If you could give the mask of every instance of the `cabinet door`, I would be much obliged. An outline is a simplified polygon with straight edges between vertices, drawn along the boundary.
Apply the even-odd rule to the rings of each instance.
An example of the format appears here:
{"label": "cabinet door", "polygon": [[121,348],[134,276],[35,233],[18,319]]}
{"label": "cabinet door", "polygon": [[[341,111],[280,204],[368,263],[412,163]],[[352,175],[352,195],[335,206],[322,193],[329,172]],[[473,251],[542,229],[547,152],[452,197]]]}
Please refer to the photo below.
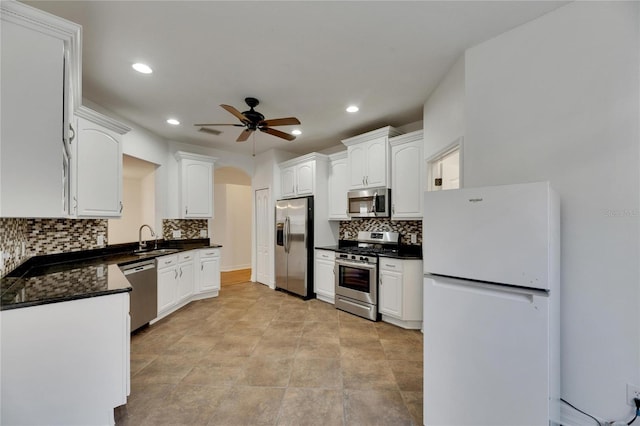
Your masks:
{"label": "cabinet door", "polygon": [[310,161],[296,166],[296,195],[313,195],[314,185],[314,161]]}
{"label": "cabinet door", "polygon": [[403,145],[393,146],[391,150],[392,162],[392,218],[413,219],[421,219],[423,202],[422,171],[423,160],[421,147],[419,143],[408,143]]}
{"label": "cabinet door", "polygon": [[195,275],[194,274],[194,265],[193,260],[189,262],[181,263],[178,266],[178,302],[184,301],[190,297],[193,294],[194,290]]}
{"label": "cabinet door", "polygon": [[329,220],[345,220],[349,219],[347,211],[348,174],[347,161],[346,159],[334,160],[330,165],[328,191],[329,189]]}
{"label": "cabinet door", "polygon": [[349,184],[350,189],[359,189],[365,187],[366,161],[366,153],[363,144],[356,145],[348,146]]}
{"label": "cabinet door", "polygon": [[158,313],[160,314],[176,305],[178,296],[178,272],[177,267],[171,267],[158,270]]}
{"label": "cabinet door", "polygon": [[66,127],[64,111],[65,105],[64,42],[49,35],[2,19],[0,42],[1,88],[0,167],[0,217],[65,217],[68,213],[64,206],[65,183],[64,170],[64,147],[63,134]]}
{"label": "cabinet door", "polygon": [[182,161],[182,209],[181,214],[183,218],[211,218],[213,214],[213,163],[186,159]]}
{"label": "cabinet door", "polygon": [[334,271],[335,257],[334,253],[329,251],[318,250],[316,251],[314,285],[315,293],[332,299],[335,297],[335,278]]}
{"label": "cabinet door", "polygon": [[368,142],[365,146],[366,153],[365,154],[366,161],[365,186],[368,187],[376,187],[387,186],[387,165],[388,151],[387,138],[383,137]]}
{"label": "cabinet door", "polygon": [[120,217],[122,210],[122,148],[120,135],[90,121],[83,118],[78,118],[77,125],[76,147],[77,157],[75,161],[77,174],[75,179],[76,187],[77,217]]}
{"label": "cabinet door", "polygon": [[203,291],[220,290],[220,257],[216,256],[217,257],[202,258],[200,266],[201,282],[201,286],[200,291],[205,292]]}
{"label": "cabinet door", "polygon": [[295,180],[295,167],[289,167],[281,170],[281,197],[288,197],[295,196],[296,191],[295,190],[296,181]]}
{"label": "cabinet door", "polygon": [[380,292],[379,309],[380,313],[400,319],[402,318],[402,273],[391,271],[381,269],[379,273],[380,279],[380,283],[379,288]]}

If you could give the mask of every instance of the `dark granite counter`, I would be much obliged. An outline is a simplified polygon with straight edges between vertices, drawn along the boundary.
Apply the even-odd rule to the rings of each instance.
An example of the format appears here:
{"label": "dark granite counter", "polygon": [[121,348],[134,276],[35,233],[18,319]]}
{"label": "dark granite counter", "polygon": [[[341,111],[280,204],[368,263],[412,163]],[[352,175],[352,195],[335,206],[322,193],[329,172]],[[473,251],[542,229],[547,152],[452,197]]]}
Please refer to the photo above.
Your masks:
{"label": "dark granite counter", "polygon": [[[157,254],[149,253],[138,256],[132,252],[138,248],[137,242],[110,246],[100,249],[82,251],[32,257],[4,277],[0,278],[0,310],[5,310],[54,303],[131,291],[131,285],[120,270],[118,265],[124,265],[165,255],[166,253]],[[197,239],[193,240],[160,241],[157,248],[174,249],[178,252],[202,248],[219,248],[221,245],[211,244],[209,239]],[[154,242],[150,241],[148,247],[154,247]]]}
{"label": "dark granite counter", "polygon": [[[394,253],[389,253],[379,254],[379,256],[384,257],[404,259],[422,259],[422,245],[398,245],[398,251]],[[338,252],[342,252],[350,247],[357,246],[357,242],[350,240],[340,240],[338,245],[319,247],[315,247],[315,249],[326,250]]]}

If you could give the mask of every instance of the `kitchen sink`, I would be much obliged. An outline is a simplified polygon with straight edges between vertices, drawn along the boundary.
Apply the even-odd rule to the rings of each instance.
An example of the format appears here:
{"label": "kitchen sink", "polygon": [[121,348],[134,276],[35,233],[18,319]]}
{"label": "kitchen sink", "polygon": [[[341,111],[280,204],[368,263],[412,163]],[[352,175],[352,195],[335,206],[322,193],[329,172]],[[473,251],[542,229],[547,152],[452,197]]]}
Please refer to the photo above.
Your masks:
{"label": "kitchen sink", "polygon": [[138,256],[155,256],[169,254],[175,253],[179,251],[179,249],[156,249],[152,250],[138,250],[134,251],[134,254]]}

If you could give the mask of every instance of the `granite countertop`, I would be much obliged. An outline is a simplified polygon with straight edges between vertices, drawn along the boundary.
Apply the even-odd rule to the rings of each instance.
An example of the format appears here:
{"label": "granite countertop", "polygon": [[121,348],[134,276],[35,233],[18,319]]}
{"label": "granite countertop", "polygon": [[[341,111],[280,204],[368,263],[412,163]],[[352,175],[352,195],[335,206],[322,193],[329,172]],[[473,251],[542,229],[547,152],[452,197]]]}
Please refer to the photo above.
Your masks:
{"label": "granite countertop", "polygon": [[[137,255],[132,252],[139,247],[137,243],[130,243],[111,246],[99,249],[32,257],[4,277],[0,278],[0,310],[6,310],[101,296],[131,291],[132,289],[129,282],[121,271],[119,266],[150,259],[168,254],[168,253]],[[216,244],[210,244],[209,239],[197,239],[193,240],[182,240],[162,241],[157,247],[177,250],[173,253],[201,248],[221,248]],[[154,242],[150,241],[148,247],[153,247]]]}

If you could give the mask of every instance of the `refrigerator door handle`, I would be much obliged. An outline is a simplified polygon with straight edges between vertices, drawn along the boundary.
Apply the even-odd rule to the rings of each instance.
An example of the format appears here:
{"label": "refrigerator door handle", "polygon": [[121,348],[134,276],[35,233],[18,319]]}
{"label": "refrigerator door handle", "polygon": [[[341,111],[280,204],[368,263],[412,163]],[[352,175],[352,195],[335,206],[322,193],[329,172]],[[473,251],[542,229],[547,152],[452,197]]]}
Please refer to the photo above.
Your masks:
{"label": "refrigerator door handle", "polygon": [[[518,287],[487,283],[462,280],[453,278],[437,277],[433,276],[434,280],[434,285],[439,287],[462,291],[470,291],[475,293],[484,294],[491,296],[511,299],[524,301],[529,303],[533,302],[535,297],[548,297],[547,291],[531,288]],[[431,276],[425,275],[428,279]]]}
{"label": "refrigerator door handle", "polygon": [[285,253],[289,253],[290,243],[290,219],[288,215],[285,219],[284,238],[284,247]]}

